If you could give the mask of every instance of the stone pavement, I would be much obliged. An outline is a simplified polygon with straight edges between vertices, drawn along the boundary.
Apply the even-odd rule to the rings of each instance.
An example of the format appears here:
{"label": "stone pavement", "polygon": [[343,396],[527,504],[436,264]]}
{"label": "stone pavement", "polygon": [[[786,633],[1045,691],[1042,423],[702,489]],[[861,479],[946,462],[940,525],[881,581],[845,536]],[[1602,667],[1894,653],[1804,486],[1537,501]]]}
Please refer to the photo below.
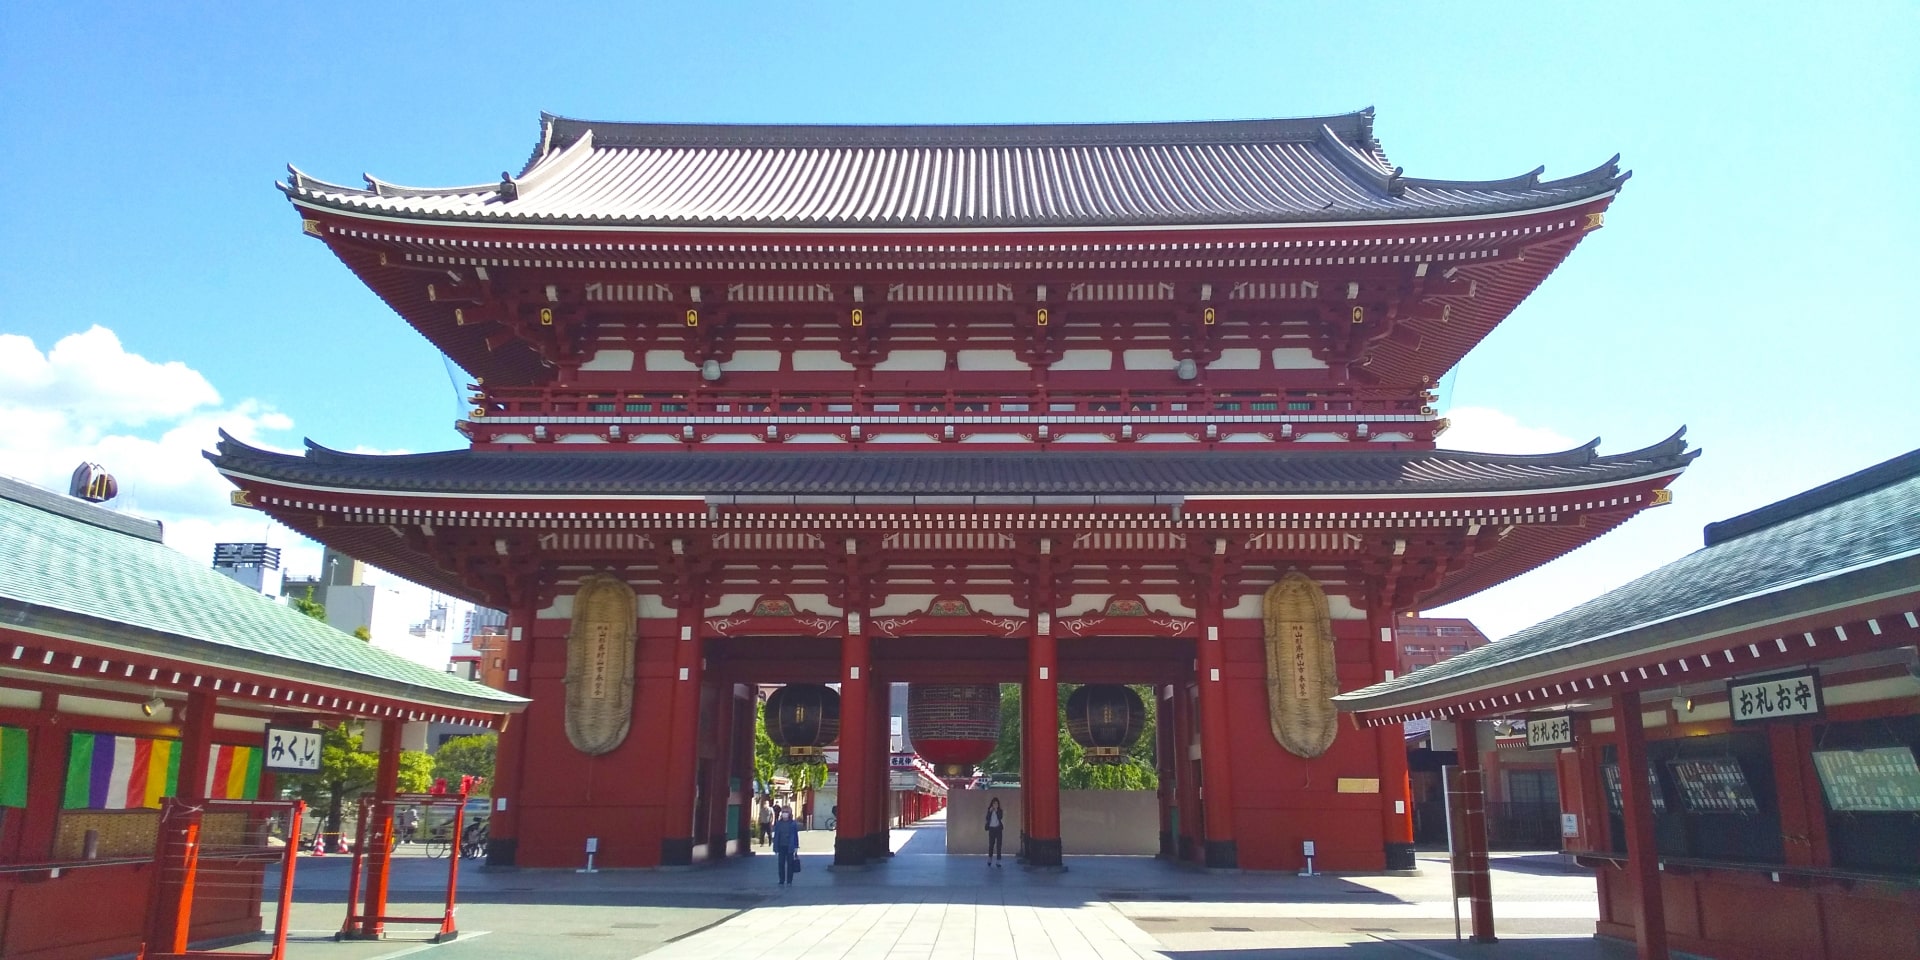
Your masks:
{"label": "stone pavement", "polygon": [[[1318,876],[1206,872],[1137,857],[1070,857],[1066,872],[1033,871],[944,854],[944,823],[936,820],[893,833],[895,858],[864,870],[831,870],[831,833],[803,832],[804,869],[792,887],[778,887],[770,854],[685,870],[626,870],[587,875],[561,871],[464,869],[461,876],[460,939],[439,946],[417,943],[430,929],[398,927],[381,943],[333,943],[329,936],[341,923],[348,858],[304,859],[297,886],[290,960],[502,960],[551,956],[568,960],[718,960],[902,957],[911,960],[1165,957],[1174,960],[1351,960],[1591,958],[1630,956],[1592,939],[1596,892],[1591,877],[1549,855],[1496,857],[1495,908],[1500,944],[1456,943],[1444,861],[1424,857],[1420,877]],[[444,884],[445,861],[403,855],[394,867],[395,912],[432,912],[426,900]]]}

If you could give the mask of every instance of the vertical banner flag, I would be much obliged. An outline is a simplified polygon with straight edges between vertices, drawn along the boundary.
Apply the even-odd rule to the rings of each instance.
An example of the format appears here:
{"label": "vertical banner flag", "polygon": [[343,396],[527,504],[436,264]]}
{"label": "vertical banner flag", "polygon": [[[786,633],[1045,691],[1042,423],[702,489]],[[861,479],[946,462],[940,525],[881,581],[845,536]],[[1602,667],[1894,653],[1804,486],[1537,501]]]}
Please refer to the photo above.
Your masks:
{"label": "vertical banner flag", "polygon": [[206,787],[206,796],[211,799],[248,800],[257,798],[264,753],[260,747],[215,744],[210,750]]}
{"label": "vertical banner flag", "polygon": [[0,807],[24,808],[27,804],[28,750],[28,733],[24,728],[0,727]]}
{"label": "vertical banner flag", "polygon": [[157,808],[162,798],[176,793],[181,745],[176,741],[117,736],[109,734],[77,733],[72,734],[63,809],[126,809]]}

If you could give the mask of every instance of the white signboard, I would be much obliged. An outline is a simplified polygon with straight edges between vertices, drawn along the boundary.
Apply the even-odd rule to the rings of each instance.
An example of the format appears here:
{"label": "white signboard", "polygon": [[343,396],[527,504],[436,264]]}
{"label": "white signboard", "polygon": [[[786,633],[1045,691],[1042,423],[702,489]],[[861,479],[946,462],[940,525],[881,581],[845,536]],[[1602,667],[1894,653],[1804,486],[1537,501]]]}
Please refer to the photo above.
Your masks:
{"label": "white signboard", "polygon": [[1575,838],[1580,835],[1579,822],[1579,815],[1575,813],[1561,813],[1561,833],[1563,838]]}
{"label": "white signboard", "polygon": [[1572,721],[1570,714],[1540,719],[1527,720],[1526,733],[1528,748],[1546,748],[1568,746],[1574,742]]}
{"label": "white signboard", "polygon": [[896,754],[889,757],[889,764],[890,768],[899,769],[903,768],[911,770],[914,766],[912,754]]}
{"label": "white signboard", "polygon": [[1817,673],[1805,672],[1759,679],[1728,681],[1728,694],[1732,720],[1736,723],[1761,722],[1792,717],[1817,716],[1824,711]]}
{"label": "white signboard", "polygon": [[314,773],[320,770],[324,735],[322,731],[304,727],[282,727],[269,725],[265,732],[265,749],[264,770],[279,773]]}

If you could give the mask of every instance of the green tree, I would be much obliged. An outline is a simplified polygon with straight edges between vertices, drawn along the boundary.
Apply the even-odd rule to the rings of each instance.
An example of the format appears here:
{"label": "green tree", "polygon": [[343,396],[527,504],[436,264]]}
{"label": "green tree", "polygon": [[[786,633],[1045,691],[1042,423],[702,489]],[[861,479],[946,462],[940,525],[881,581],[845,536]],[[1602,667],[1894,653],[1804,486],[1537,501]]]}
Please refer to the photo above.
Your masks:
{"label": "green tree", "polygon": [[[1158,776],[1155,761],[1156,700],[1151,686],[1132,687],[1141,696],[1147,715],[1141,737],[1128,752],[1125,762],[1116,764],[1091,764],[1085,761],[1084,751],[1067,733],[1064,706],[1078,685],[1059,686],[1057,733],[1059,740],[1059,770],[1062,789],[1109,789],[1144,790],[1158,788]],[[1001,688],[1001,731],[996,747],[981,767],[989,774],[1017,774],[1021,768],[1022,686],[1004,683]]]}
{"label": "green tree", "polygon": [[761,790],[768,790],[772,779],[784,763],[783,753],[780,747],[772,742],[766,731],[763,709],[756,707],[755,714],[756,735],[754,757],[755,778],[761,785]]}
{"label": "green tree", "polygon": [[450,785],[457,785],[461,776],[477,776],[490,784],[495,772],[498,742],[498,734],[490,732],[484,734],[453,738],[443,743],[433,758],[431,777],[445,779]]}
{"label": "green tree", "polygon": [[[378,756],[362,750],[363,737],[344,723],[325,732],[320,770],[314,774],[282,776],[279,784],[285,793],[305,801],[310,807],[323,810],[323,830],[331,835],[340,832],[346,803],[372,792],[378,769]],[[431,785],[433,758],[422,751],[402,751],[397,779],[398,791],[405,793],[425,792]]]}
{"label": "green tree", "polygon": [[314,588],[310,584],[306,589],[303,597],[290,598],[289,604],[294,610],[323,622],[327,619],[324,606],[314,599]]}

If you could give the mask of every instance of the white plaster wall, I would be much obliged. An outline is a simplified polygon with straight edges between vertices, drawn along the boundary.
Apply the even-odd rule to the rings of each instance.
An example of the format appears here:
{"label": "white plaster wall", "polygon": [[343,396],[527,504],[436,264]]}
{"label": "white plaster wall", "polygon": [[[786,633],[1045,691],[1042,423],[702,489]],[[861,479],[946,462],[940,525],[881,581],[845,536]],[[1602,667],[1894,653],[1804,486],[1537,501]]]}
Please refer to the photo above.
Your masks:
{"label": "white plaster wall", "polygon": [[781,352],[776,350],[736,350],[732,358],[722,364],[724,370],[742,372],[762,372],[779,371],[781,362]]}
{"label": "white plaster wall", "polygon": [[1274,369],[1326,369],[1327,363],[1315,358],[1310,348],[1276,348],[1271,351]]}
{"label": "white plaster wall", "polygon": [[1207,365],[1208,370],[1251,370],[1260,368],[1261,352],[1258,348],[1226,348],[1221,350],[1217,359]]}
{"label": "white plaster wall", "polygon": [[604,349],[596,352],[592,358],[579,368],[583,371],[632,371],[636,357],[634,350],[624,349]]}
{"label": "white plaster wall", "polygon": [[1050,369],[1057,371],[1090,370],[1111,370],[1113,363],[1112,351],[1101,349],[1069,349],[1063,351],[1060,360],[1051,365]]}
{"label": "white plaster wall", "polygon": [[[1249,596],[1242,597],[1238,603],[1224,612],[1223,619],[1245,620],[1252,619],[1264,619],[1263,593],[1255,593]],[[1366,620],[1366,615],[1364,611],[1353,606],[1344,594],[1328,592],[1327,597],[1330,620]]]}
{"label": "white plaster wall", "polygon": [[960,371],[1023,371],[1028,369],[1028,365],[1020,360],[1013,350],[962,349],[957,352],[957,366]]}
{"label": "white plaster wall", "polygon": [[672,371],[683,372],[696,370],[697,366],[686,359],[682,351],[674,349],[649,349],[644,356],[644,368],[649,371]]}
{"label": "white plaster wall", "polygon": [[[1159,849],[1159,819],[1157,795],[1152,791],[1065,790],[1060,793],[1062,846],[1064,855],[1156,855]],[[947,815],[947,854],[983,856],[986,851],[985,812],[990,798],[998,797],[1006,815],[1003,839],[1006,855],[1015,855],[1021,826],[1020,789],[950,791]]]}
{"label": "white plaster wall", "polygon": [[946,353],[940,350],[893,350],[885,360],[875,365],[875,371],[936,371],[945,369]]}
{"label": "white plaster wall", "polygon": [[1123,351],[1123,365],[1126,370],[1155,370],[1172,371],[1176,365],[1171,349],[1128,349]]}
{"label": "white plaster wall", "polygon": [[796,371],[817,372],[821,371],[844,372],[854,370],[853,365],[845,361],[837,351],[819,350],[795,350],[793,356],[793,366]]}

